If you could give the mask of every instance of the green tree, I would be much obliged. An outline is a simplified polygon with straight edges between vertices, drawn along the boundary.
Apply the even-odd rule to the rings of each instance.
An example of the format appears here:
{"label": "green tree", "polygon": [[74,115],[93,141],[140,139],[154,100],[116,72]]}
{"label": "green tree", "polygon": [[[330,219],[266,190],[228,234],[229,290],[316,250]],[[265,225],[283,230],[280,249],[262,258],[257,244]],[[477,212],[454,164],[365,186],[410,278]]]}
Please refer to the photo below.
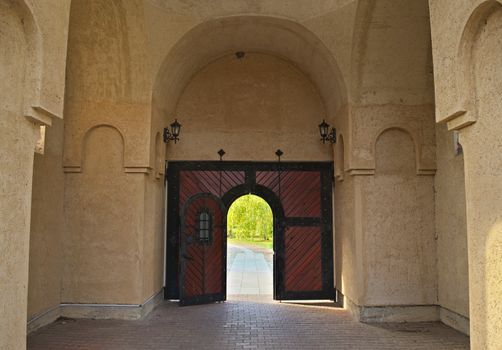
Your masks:
{"label": "green tree", "polygon": [[237,199],[231,206],[228,212],[227,221],[228,234],[230,238],[236,238],[242,240],[254,241],[263,240],[271,240],[273,235],[273,216],[272,211],[267,202],[260,197],[253,195],[246,195]]}

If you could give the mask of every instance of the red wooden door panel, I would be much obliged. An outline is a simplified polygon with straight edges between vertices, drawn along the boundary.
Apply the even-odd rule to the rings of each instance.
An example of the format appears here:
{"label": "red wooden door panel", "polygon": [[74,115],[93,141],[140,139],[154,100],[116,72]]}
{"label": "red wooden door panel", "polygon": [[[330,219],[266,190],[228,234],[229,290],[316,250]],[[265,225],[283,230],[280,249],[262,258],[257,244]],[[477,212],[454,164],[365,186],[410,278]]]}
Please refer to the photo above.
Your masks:
{"label": "red wooden door panel", "polygon": [[284,290],[291,292],[322,291],[323,287],[322,274],[322,237],[320,227],[287,227],[285,234],[285,253]]}
{"label": "red wooden door panel", "polygon": [[[187,200],[182,212],[181,245],[181,254],[180,258],[181,266],[180,305],[188,305],[225,300],[226,271],[225,266],[226,228],[225,211],[220,199],[209,193],[198,193]],[[209,219],[207,235],[201,235],[201,215],[207,215]]]}
{"label": "red wooden door panel", "polygon": [[[167,251],[174,257],[167,260],[166,275],[171,287],[166,289],[166,297],[175,298],[179,295],[183,305],[221,300],[225,300],[226,276],[226,209],[240,196],[251,193],[261,196],[268,202],[274,212],[274,298],[282,300],[293,299],[325,299],[334,297],[333,274],[332,211],[332,165],[328,163],[299,163],[207,162],[180,162],[173,164],[168,176],[170,195],[168,199],[169,210]],[[210,210],[213,216],[214,234],[210,242],[199,242],[196,235],[199,215],[203,208]],[[178,232],[177,213],[181,213],[180,218],[182,224]],[[174,254],[181,250],[179,258]]]}
{"label": "red wooden door panel", "polygon": [[282,238],[278,245],[278,250],[280,269],[277,274],[279,283],[277,296],[281,299],[296,299],[326,297],[330,295],[326,282],[326,254],[324,250],[325,235],[330,233],[323,231],[323,203],[322,183],[323,175],[322,170],[295,170],[281,169],[281,171],[257,171],[256,176],[256,183],[272,190],[279,198],[284,212]]}

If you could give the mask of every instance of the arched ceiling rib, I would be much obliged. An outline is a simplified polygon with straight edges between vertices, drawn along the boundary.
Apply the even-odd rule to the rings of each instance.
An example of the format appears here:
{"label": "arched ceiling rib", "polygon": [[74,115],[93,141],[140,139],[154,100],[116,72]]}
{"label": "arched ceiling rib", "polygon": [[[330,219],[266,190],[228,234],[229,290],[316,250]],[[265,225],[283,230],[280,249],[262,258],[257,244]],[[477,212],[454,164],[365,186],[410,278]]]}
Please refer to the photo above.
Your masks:
{"label": "arched ceiling rib", "polygon": [[329,118],[333,118],[336,113],[345,103],[346,98],[345,87],[340,72],[334,59],[329,51],[315,35],[303,26],[295,22],[281,18],[258,16],[233,16],[205,22],[195,27],[184,35],[182,39],[175,45],[164,61],[155,82],[153,100],[155,108],[160,110],[164,113],[171,114],[175,110],[177,102],[185,87],[196,72],[209,63],[222,56],[239,51],[258,52],[276,55],[291,61],[309,77],[317,87],[324,102]]}

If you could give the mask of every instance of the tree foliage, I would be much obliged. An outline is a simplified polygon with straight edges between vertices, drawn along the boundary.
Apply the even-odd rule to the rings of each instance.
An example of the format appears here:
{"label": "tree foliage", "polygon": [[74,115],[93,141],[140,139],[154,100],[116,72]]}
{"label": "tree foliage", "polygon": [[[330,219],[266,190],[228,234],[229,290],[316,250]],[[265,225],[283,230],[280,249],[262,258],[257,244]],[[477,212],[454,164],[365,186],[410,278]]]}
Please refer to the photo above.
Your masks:
{"label": "tree foliage", "polygon": [[271,208],[265,200],[260,197],[250,194],[238,198],[231,206],[228,212],[227,222],[228,234],[230,238],[236,238],[242,240],[254,241],[261,240],[271,240],[273,235],[273,216]]}

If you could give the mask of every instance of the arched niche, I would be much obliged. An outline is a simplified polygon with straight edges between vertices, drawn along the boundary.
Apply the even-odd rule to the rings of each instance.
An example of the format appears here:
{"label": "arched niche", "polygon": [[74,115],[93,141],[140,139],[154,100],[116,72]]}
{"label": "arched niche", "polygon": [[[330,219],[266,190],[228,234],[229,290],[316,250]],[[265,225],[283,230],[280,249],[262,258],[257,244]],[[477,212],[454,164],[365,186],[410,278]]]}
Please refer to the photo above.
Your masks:
{"label": "arched niche", "polygon": [[92,127],[85,133],[82,150],[82,157],[83,161],[82,172],[105,173],[123,171],[124,163],[124,141],[123,134],[115,127],[111,125],[103,124]]}
{"label": "arched niche", "polygon": [[433,167],[429,160],[424,158],[423,153],[422,155],[424,145],[419,141],[421,140],[419,130],[415,127],[407,125],[403,123],[402,124],[385,126],[377,132],[373,142],[373,153],[374,169],[378,166],[377,161],[377,145],[379,140],[383,134],[390,130],[397,130],[402,132],[408,135],[413,143],[414,149],[414,158],[416,173],[418,175],[434,175],[436,170],[435,169],[435,163]]}
{"label": "arched niche", "polygon": [[395,175],[395,174],[406,175],[414,175],[416,168],[416,143],[411,133],[405,129],[399,128],[387,128],[379,134],[375,142],[376,174]]}

